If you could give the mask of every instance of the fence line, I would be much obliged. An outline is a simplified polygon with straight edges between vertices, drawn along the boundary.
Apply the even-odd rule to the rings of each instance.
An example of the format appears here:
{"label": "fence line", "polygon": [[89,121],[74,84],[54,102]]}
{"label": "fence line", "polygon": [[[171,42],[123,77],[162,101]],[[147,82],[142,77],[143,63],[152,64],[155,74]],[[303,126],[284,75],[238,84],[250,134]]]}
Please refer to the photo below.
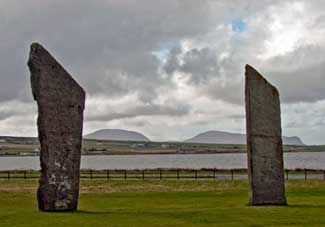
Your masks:
{"label": "fence line", "polygon": [[[80,179],[95,180],[165,180],[218,180],[216,179],[226,180],[247,179],[247,169],[232,169],[228,170],[210,169],[202,169],[198,170],[194,169],[155,169],[151,170],[81,170]],[[325,170],[300,169],[296,170],[291,170],[285,169],[285,180],[294,179],[321,179],[325,180]],[[30,171],[18,170],[16,171],[0,171],[0,180],[25,179],[39,179],[40,171]]]}

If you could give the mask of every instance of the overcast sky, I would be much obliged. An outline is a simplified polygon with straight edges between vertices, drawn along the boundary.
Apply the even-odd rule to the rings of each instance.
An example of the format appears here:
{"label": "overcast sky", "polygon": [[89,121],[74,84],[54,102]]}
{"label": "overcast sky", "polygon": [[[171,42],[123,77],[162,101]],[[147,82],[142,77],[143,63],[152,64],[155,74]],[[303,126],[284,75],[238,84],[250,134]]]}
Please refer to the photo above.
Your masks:
{"label": "overcast sky", "polygon": [[153,140],[182,140],[208,130],[221,130],[233,132],[245,132],[244,88],[244,65],[247,63],[253,66],[278,88],[282,104],[282,122],[283,134],[289,136],[299,136],[306,144],[325,144],[325,0],[285,1],[263,0],[73,0],[0,0],[0,135],[36,136],[37,105],[32,99],[27,62],[30,43],[38,41],[62,64],[87,92],[84,129],[84,134],[103,128],[117,128],[139,131]]}

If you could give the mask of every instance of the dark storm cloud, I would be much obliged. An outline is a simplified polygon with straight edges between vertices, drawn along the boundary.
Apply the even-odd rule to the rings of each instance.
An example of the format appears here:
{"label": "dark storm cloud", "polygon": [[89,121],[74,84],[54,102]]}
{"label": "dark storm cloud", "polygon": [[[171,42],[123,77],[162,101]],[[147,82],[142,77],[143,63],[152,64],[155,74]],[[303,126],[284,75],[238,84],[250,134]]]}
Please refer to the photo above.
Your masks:
{"label": "dark storm cloud", "polygon": [[[158,72],[159,61],[151,52],[158,49],[164,42],[206,32],[210,27],[208,1],[203,1],[198,5],[195,0],[185,1],[130,1],[65,1],[61,0],[55,1],[44,1],[34,0],[29,2],[12,1],[2,5],[3,9],[2,15],[3,21],[0,28],[1,33],[0,48],[3,54],[0,63],[0,101],[29,97],[29,82],[26,64],[29,44],[34,41],[40,41],[61,62],[86,89],[89,94],[104,93],[111,95],[123,95],[129,92],[136,92],[141,93],[144,100],[149,100],[156,97],[157,86],[172,86],[171,81],[164,80]],[[189,23],[194,19],[199,20],[201,23]]]}
{"label": "dark storm cloud", "polygon": [[[199,3],[195,0],[174,0],[154,1],[150,0],[136,1],[130,0],[118,1],[114,0],[102,1],[96,0],[91,2],[86,0],[74,1],[43,1],[39,0],[23,1],[1,1],[0,48],[2,55],[0,63],[0,101],[14,99],[31,100],[28,73],[26,65],[29,44],[34,41],[40,41],[68,70],[85,88],[89,94],[104,93],[113,96],[119,96],[132,92],[139,92],[143,100],[151,100],[157,96],[157,87],[164,86],[173,88],[173,82],[163,77],[158,71],[160,64],[156,56],[151,53],[157,51],[168,42],[177,42],[181,39],[195,37],[208,33],[220,23],[226,23],[231,12],[239,14],[247,14],[272,1],[244,2],[242,7],[238,7],[239,1],[219,1],[204,0]],[[215,54],[205,50],[193,50],[186,55],[187,62],[182,67],[184,71],[190,73],[193,81],[200,81],[213,73],[217,75],[217,69],[215,63]]]}
{"label": "dark storm cloud", "polygon": [[190,75],[190,82],[196,84],[203,82],[207,82],[211,77],[218,77],[220,74],[220,67],[218,63],[218,58],[217,54],[214,49],[205,48],[199,49],[194,48],[186,52],[182,59],[182,63],[178,60],[177,55],[181,54],[177,47],[170,53],[168,60],[165,65],[164,68],[167,73],[181,72]]}

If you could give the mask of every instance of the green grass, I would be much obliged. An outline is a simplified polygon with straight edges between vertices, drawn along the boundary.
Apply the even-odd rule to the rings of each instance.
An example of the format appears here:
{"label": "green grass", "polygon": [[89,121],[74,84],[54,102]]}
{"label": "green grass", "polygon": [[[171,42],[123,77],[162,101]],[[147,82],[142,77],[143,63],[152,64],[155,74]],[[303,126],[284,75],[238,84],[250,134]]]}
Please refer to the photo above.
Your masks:
{"label": "green grass", "polygon": [[0,226],[20,227],[27,226],[92,226],[96,227],[107,226],[139,226],[143,227],[168,226],[232,226],[236,227],[255,226],[295,226],[316,227],[325,226],[325,181],[315,180],[297,180],[287,182],[287,192],[288,206],[247,206],[248,194],[246,181],[107,181],[82,181],[78,212],[60,213],[47,213],[38,211],[35,193],[37,181],[0,181]]}

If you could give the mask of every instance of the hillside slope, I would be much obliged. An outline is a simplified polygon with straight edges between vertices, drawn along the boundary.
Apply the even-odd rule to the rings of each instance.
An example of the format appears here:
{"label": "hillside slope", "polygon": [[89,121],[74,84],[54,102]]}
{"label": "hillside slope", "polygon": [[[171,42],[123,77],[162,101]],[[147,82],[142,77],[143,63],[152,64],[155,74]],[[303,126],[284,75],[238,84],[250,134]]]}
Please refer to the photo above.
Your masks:
{"label": "hillside slope", "polygon": [[108,140],[127,141],[141,141],[146,142],[150,141],[147,137],[140,133],[134,131],[130,131],[118,129],[102,129],[89,134],[84,136],[84,139],[104,140]]}
{"label": "hillside slope", "polygon": [[[185,142],[194,143],[201,143],[220,144],[246,144],[246,135],[244,134],[236,133],[232,133],[220,131],[206,131],[208,132],[201,133],[187,140],[185,140]],[[304,144],[299,137],[288,137],[284,136],[283,139],[283,144],[286,145],[304,145]]]}

